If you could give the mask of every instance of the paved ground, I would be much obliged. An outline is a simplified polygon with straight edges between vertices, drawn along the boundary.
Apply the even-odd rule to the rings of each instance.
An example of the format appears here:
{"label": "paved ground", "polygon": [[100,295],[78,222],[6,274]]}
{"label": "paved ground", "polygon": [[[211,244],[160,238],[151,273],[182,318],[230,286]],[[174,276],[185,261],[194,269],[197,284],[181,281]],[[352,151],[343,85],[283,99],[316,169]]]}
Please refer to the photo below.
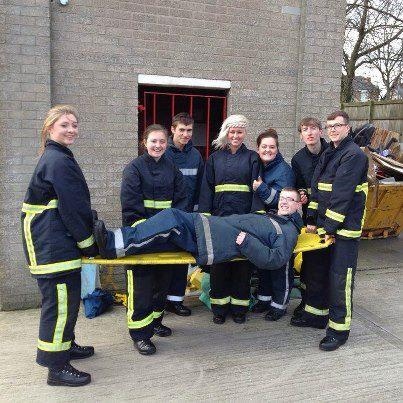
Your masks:
{"label": "paved ground", "polygon": [[[230,321],[221,326],[213,325],[209,311],[195,301],[192,316],[186,319],[167,314],[166,323],[174,329],[174,336],[156,340],[158,351],[154,356],[144,357],[135,352],[124,325],[124,310],[120,307],[91,321],[80,315],[77,330],[78,342],[93,343],[97,354],[89,360],[76,361],[77,367],[92,374],[93,382],[84,388],[49,387],[45,384],[46,370],[34,364],[39,310],[0,312],[0,401],[60,402],[65,401],[97,402],[112,401],[219,401],[402,401],[402,364],[403,328],[401,318],[403,313],[400,292],[403,270],[403,256],[402,239],[362,241],[356,283],[353,327],[348,343],[337,351],[325,353],[317,349],[324,332],[320,330],[294,328],[289,325],[290,314],[275,324],[263,320],[261,315],[250,315],[246,324],[238,325]],[[292,301],[291,311],[299,301]]]}

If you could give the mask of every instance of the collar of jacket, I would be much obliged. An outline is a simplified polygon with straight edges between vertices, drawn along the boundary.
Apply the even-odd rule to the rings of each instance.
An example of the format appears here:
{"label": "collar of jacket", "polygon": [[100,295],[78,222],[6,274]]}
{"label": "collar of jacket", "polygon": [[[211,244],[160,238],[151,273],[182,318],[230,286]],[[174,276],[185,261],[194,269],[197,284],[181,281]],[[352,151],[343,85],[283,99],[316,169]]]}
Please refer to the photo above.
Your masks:
{"label": "collar of jacket", "polygon": [[279,164],[285,160],[280,152],[278,152],[274,159],[275,160],[270,161],[267,165],[264,166],[264,170],[270,170],[275,166]]}
{"label": "collar of jacket", "polygon": [[277,215],[273,210],[268,212],[267,211],[266,215],[271,218],[278,222],[280,224],[285,224],[289,221],[291,221],[298,231],[299,232],[300,232],[302,227],[303,227],[303,222],[301,217],[299,213],[295,212],[289,215]]}
{"label": "collar of jacket", "polygon": [[347,145],[353,141],[353,140],[350,134],[349,134],[340,142],[339,146],[335,147],[333,142],[330,142],[329,147],[327,148],[334,150],[338,150],[342,149],[347,146]]}
{"label": "collar of jacket", "polygon": [[[235,154],[237,154],[245,151],[246,149],[247,151],[247,148],[243,142],[240,147],[238,149]],[[223,150],[224,151],[228,152],[228,153],[232,154],[230,149],[228,144]]]}
{"label": "collar of jacket", "polygon": [[305,150],[308,155],[313,156],[320,156],[323,152],[329,146],[329,142],[328,144],[325,139],[321,138],[320,137],[321,147],[319,154],[314,154],[309,150],[307,146],[305,146]]}
{"label": "collar of jacket", "polygon": [[50,139],[47,139],[45,144],[45,148],[56,149],[68,155],[73,157],[73,153],[72,152],[68,147],[64,146],[61,144]]}
{"label": "collar of jacket", "polygon": [[190,141],[186,144],[185,145],[183,149],[181,150],[174,144],[172,135],[168,139],[168,145],[172,151],[177,152],[190,152],[193,146],[192,140],[188,140]]}
{"label": "collar of jacket", "polygon": [[161,155],[160,159],[157,161],[152,157],[149,155],[147,151],[145,151],[143,155],[144,155],[144,160],[149,163],[156,164],[160,163],[161,162],[166,158],[165,153]]}

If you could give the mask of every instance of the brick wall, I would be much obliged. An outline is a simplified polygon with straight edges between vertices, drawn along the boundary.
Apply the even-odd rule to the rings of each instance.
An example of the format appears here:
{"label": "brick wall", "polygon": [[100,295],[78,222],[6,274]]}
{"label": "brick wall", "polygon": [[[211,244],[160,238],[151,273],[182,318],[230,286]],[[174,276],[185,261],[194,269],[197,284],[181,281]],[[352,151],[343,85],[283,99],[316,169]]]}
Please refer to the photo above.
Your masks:
{"label": "brick wall", "polygon": [[259,130],[273,125],[280,133],[281,150],[288,160],[299,146],[296,135],[296,122],[307,113],[322,117],[339,103],[340,67],[344,20],[344,3],[336,0],[308,1],[303,9],[299,0],[276,1],[178,0],[129,1],[117,0],[71,0],[68,6],[61,6],[58,1],[5,1],[1,44],[6,48],[2,55],[5,80],[1,82],[4,101],[2,108],[3,123],[1,177],[1,195],[0,302],[3,309],[32,306],[38,302],[34,283],[27,274],[20,244],[19,209],[27,183],[35,165],[35,154],[41,120],[50,104],[72,103],[80,110],[80,138],[73,150],[87,178],[94,206],[109,225],[118,225],[120,221],[119,189],[122,169],[137,153],[137,78],[140,73],[184,77],[231,80],[232,86],[229,97],[229,113],[244,113],[252,123],[248,143],[251,147]]}

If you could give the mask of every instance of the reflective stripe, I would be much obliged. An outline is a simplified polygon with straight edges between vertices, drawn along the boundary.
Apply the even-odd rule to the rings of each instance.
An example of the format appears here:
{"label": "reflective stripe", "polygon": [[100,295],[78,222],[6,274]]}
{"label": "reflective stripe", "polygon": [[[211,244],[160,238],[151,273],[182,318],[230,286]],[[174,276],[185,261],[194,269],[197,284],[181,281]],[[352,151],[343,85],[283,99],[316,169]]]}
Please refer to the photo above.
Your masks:
{"label": "reflective stripe", "polygon": [[349,326],[346,324],[341,324],[334,322],[330,320],[329,320],[328,324],[329,328],[331,328],[335,330],[342,331],[350,330],[350,326]]}
{"label": "reflective stripe", "polygon": [[300,287],[302,290],[306,290],[306,284],[300,281]]}
{"label": "reflective stripe", "polygon": [[162,316],[164,312],[165,311],[154,311],[153,314],[153,318],[156,319]]}
{"label": "reflective stripe", "polygon": [[306,190],[309,196],[312,192],[311,189],[312,188],[307,188]]}
{"label": "reflective stripe", "polygon": [[38,339],[38,349],[45,351],[55,352],[68,350],[71,346],[71,341],[63,342],[63,337],[66,324],[67,321],[68,309],[67,285],[64,282],[56,285],[57,291],[57,318],[52,342],[46,342]]}
{"label": "reflective stripe", "polygon": [[38,343],[37,345],[38,349],[45,351],[54,352],[65,351],[71,348],[71,341],[59,343],[52,343],[43,341],[39,339],[38,338]]}
{"label": "reflective stripe", "polygon": [[172,200],[165,201],[149,200],[144,200],[144,206],[147,208],[159,209],[163,209],[170,208],[172,204]]}
{"label": "reflective stripe", "polygon": [[318,229],[317,227],[317,231],[318,235],[325,235],[326,233],[325,229],[323,227],[319,227]]}
{"label": "reflective stripe", "polygon": [[184,176],[193,176],[197,175],[198,169],[196,168],[181,168],[183,169],[179,169]]}
{"label": "reflective stripe", "polygon": [[63,335],[67,319],[67,313],[68,309],[67,306],[68,302],[67,297],[67,285],[64,283],[60,284],[57,284],[57,309],[58,311],[57,316],[57,320],[54,332],[53,343],[58,344],[63,343]]}
{"label": "reflective stripe", "polygon": [[272,301],[270,305],[270,306],[281,310],[285,310],[287,308],[287,304],[279,304]]}
{"label": "reflective stripe", "polygon": [[183,302],[184,300],[184,296],[177,296],[167,295],[167,299],[168,301],[179,302]]}
{"label": "reflective stripe", "polygon": [[332,184],[330,183],[323,183],[319,182],[318,185],[318,190],[325,191],[330,191],[331,193],[332,189]]}
{"label": "reflective stripe", "polygon": [[31,223],[34,217],[35,217],[35,213],[26,213],[26,215],[24,218],[24,233],[26,244],[28,254],[31,265],[36,266],[37,262],[36,261],[36,257],[32,238],[31,229]]}
{"label": "reflective stripe", "polygon": [[221,185],[216,185],[215,187],[215,191],[216,193],[221,192],[227,192],[225,191],[232,192],[250,192],[250,189],[248,185],[232,184],[223,184]]}
{"label": "reflective stripe", "polygon": [[113,231],[114,235],[114,242],[115,252],[117,257],[121,257],[125,256],[124,243],[122,230],[119,228]]}
{"label": "reflective stripe", "polygon": [[325,316],[329,315],[329,309],[327,309],[321,310],[313,307],[306,304],[304,308],[305,311],[312,314],[319,316]]}
{"label": "reflective stripe", "polygon": [[355,192],[359,192],[364,191],[362,192],[367,193],[368,191],[368,182],[365,182],[360,185],[357,185],[356,190],[355,188]]}
{"label": "reflective stripe", "polygon": [[146,221],[146,219],[141,219],[137,221],[132,224],[131,227],[135,227],[136,226],[142,222]]}
{"label": "reflective stripe", "polygon": [[343,222],[346,216],[339,213],[332,211],[334,210],[327,209],[325,215],[329,218],[335,220],[333,221]]}
{"label": "reflective stripe", "polygon": [[77,243],[78,247],[81,249],[89,247],[95,243],[95,239],[93,235],[92,235],[86,239],[82,241]]}
{"label": "reflective stripe", "polygon": [[245,306],[249,306],[250,301],[248,298],[247,300],[237,299],[233,297],[230,297],[230,302],[232,305]]}
{"label": "reflective stripe", "polygon": [[272,297],[270,296],[263,296],[258,294],[257,297],[258,300],[261,301],[266,302],[271,301]]}
{"label": "reflective stripe", "polygon": [[342,230],[337,230],[337,234],[345,237],[352,238],[358,238],[361,236],[362,232],[361,230],[357,230],[357,231],[341,229]]}
{"label": "reflective stripe", "polygon": [[[132,247],[139,248],[152,242],[157,238],[168,238],[171,234],[173,232],[179,235],[181,234],[179,230],[175,228],[172,228],[172,229],[165,233],[160,233],[142,242],[138,243],[133,243],[129,244],[126,248],[122,249],[116,249],[116,253],[119,253],[121,257],[122,256],[126,256],[126,252]],[[121,230],[118,229],[114,231],[116,237],[116,235],[120,233],[121,235]],[[115,239],[115,248],[116,246],[116,238]],[[123,236],[122,239],[121,243],[123,243]]]}
{"label": "reflective stripe", "polygon": [[257,214],[265,214],[266,213],[265,210],[259,210],[254,212]]}
{"label": "reflective stripe", "polygon": [[201,220],[202,220],[203,228],[205,236],[206,247],[207,259],[207,265],[211,265],[213,263],[214,259],[214,252],[212,242],[211,232],[209,222],[207,218],[202,214],[200,214]]}
{"label": "reflective stripe", "polygon": [[282,235],[283,233],[280,225],[275,220],[270,217],[269,218],[269,219],[275,228],[276,230],[277,235]]}
{"label": "reflective stripe", "polygon": [[[285,290],[283,302],[282,306],[285,308],[278,308],[281,309],[285,309],[287,306],[287,301],[289,294],[289,262],[287,262],[285,270]],[[272,302],[272,305],[275,306],[274,304],[276,303]]]}
{"label": "reflective stripe", "polygon": [[316,202],[311,201],[308,205],[308,208],[313,210],[317,210],[318,208],[318,203]]}
{"label": "reflective stripe", "polygon": [[153,322],[154,318],[154,311],[147,316],[141,320],[133,321],[132,318],[134,311],[134,285],[133,274],[132,270],[127,270],[127,286],[128,290],[127,313],[127,325],[129,329],[137,329],[145,327]]}
{"label": "reflective stripe", "polygon": [[265,204],[270,204],[274,199],[277,193],[277,191],[276,190],[272,188],[270,192],[270,193],[269,197],[265,200],[264,201]]}
{"label": "reflective stripe", "polygon": [[51,199],[47,205],[34,205],[26,203],[23,203],[22,212],[29,213],[41,213],[46,210],[48,209],[52,209],[57,208],[58,204],[58,200],[56,199]]}
{"label": "reflective stripe", "polygon": [[222,305],[229,304],[231,300],[231,297],[227,296],[229,297],[221,298],[222,299],[212,298],[210,296],[210,300],[211,304]]}
{"label": "reflective stripe", "polygon": [[203,212],[205,213],[200,213],[207,217],[212,215],[210,214],[212,213]]}
{"label": "reflective stripe", "polygon": [[73,260],[41,265],[33,265],[29,266],[30,269],[32,274],[43,274],[60,272],[70,270],[81,267],[81,259],[77,259]]}

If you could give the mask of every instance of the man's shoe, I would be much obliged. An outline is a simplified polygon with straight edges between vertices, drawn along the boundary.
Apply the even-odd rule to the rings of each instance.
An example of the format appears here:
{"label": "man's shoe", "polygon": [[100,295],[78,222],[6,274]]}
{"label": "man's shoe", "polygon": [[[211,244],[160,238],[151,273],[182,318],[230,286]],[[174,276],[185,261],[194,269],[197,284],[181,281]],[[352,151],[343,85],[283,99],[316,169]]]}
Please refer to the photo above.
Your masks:
{"label": "man's shoe", "polygon": [[302,300],[299,305],[294,309],[292,317],[294,318],[301,317],[303,315],[304,311],[305,304]]}
{"label": "man's shoe", "polygon": [[327,325],[327,319],[325,320],[317,320],[309,319],[304,316],[299,316],[301,317],[292,317],[290,321],[291,326],[302,327],[310,327],[318,329],[325,329]]}
{"label": "man's shoe", "polygon": [[213,322],[216,324],[224,324],[226,319],[225,316],[221,315],[214,315],[213,318]]}
{"label": "man's shoe", "polygon": [[178,301],[168,301],[167,300],[165,309],[168,311],[173,313],[179,316],[189,316],[191,315],[191,311],[188,307],[184,306],[182,302]]}
{"label": "man's shoe", "polygon": [[69,386],[74,387],[83,386],[91,382],[91,375],[87,373],[79,371],[68,363],[60,369],[49,369],[47,381],[47,384],[53,386]]}
{"label": "man's shoe", "polygon": [[240,324],[245,323],[246,319],[246,315],[244,314],[233,314],[233,321],[236,323]]}
{"label": "man's shoe", "polygon": [[115,258],[116,256],[117,255],[112,252],[108,253],[106,249],[107,243],[108,233],[105,226],[104,222],[101,220],[96,220],[94,223],[93,231],[94,233],[94,237],[99,250],[99,254],[104,258]]}
{"label": "man's shoe", "polygon": [[269,310],[270,306],[270,302],[257,300],[259,301],[252,307],[251,311],[254,313],[262,313]]}
{"label": "man's shoe", "polygon": [[80,346],[73,341],[71,344],[71,347],[69,351],[70,353],[70,360],[79,359],[84,359],[94,355],[94,347],[90,346]]}
{"label": "man's shoe", "polygon": [[140,354],[145,355],[151,355],[155,353],[156,352],[156,348],[154,344],[148,339],[146,339],[144,340],[134,341],[134,344]]}
{"label": "man's shoe", "polygon": [[157,324],[159,325],[154,326],[154,335],[156,335],[160,337],[167,337],[172,335],[172,330],[168,327],[162,324]]}
{"label": "man's shoe", "polygon": [[286,310],[279,310],[269,309],[265,316],[265,320],[270,321],[276,321],[283,317],[286,313]]}
{"label": "man's shoe", "polygon": [[323,338],[319,344],[319,348],[324,351],[333,351],[337,349],[342,345],[346,343],[346,339],[338,339],[333,336],[327,336]]}

